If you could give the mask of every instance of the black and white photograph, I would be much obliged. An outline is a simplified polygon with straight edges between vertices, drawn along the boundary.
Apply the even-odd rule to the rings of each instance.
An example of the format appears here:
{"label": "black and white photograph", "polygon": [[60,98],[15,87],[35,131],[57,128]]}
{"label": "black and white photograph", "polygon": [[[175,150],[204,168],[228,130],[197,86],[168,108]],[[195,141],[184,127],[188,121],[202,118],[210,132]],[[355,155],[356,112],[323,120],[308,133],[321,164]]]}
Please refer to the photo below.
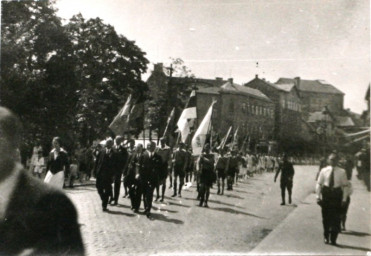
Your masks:
{"label": "black and white photograph", "polygon": [[370,99],[371,67],[370,0],[1,0],[0,89],[0,256],[61,255],[86,256],[143,255],[371,255],[370,132]]}

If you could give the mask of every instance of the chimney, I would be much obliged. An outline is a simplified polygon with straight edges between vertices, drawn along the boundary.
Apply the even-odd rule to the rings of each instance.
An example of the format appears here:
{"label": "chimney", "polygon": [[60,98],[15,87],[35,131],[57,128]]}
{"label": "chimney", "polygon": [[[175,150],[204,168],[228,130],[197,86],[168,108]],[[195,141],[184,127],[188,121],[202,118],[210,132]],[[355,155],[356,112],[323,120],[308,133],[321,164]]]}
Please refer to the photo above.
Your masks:
{"label": "chimney", "polygon": [[228,80],[233,86],[233,78],[228,78]]}
{"label": "chimney", "polygon": [[255,78],[258,79],[259,78],[257,73],[256,75],[255,73]]}
{"label": "chimney", "polygon": [[163,69],[163,63],[156,63],[158,64],[154,64],[154,72],[159,72],[163,73],[164,72]]}
{"label": "chimney", "polygon": [[221,77],[216,77],[216,81],[223,81],[223,78]]}
{"label": "chimney", "polygon": [[300,77],[296,77],[294,78],[295,80],[295,84],[299,90],[300,88]]}

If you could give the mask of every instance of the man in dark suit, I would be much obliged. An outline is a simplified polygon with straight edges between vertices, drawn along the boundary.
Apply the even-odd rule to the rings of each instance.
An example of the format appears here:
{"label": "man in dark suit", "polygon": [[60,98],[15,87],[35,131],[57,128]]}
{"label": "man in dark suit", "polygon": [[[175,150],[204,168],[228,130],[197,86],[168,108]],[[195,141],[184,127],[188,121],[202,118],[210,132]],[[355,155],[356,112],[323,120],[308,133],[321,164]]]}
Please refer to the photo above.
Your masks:
{"label": "man in dark suit", "polygon": [[159,175],[158,171],[160,167],[162,161],[160,156],[155,152],[156,146],[156,142],[149,142],[151,143],[147,146],[147,150],[143,154],[140,160],[140,165],[139,172],[140,180],[142,184],[143,194],[143,200],[145,209],[145,213],[149,219],[152,205],[153,194],[154,190],[158,183]]}
{"label": "man in dark suit", "polygon": [[114,150],[115,148],[114,154],[115,152],[115,161],[114,180],[114,184],[113,193],[111,193],[111,204],[116,205],[118,204],[118,200],[120,192],[121,182],[121,178],[128,159],[128,153],[126,148],[122,145],[123,139],[120,135],[115,138],[115,145]]}
{"label": "man in dark suit", "polygon": [[[174,151],[173,156],[173,161],[172,159],[173,164],[174,188],[174,192],[172,196],[172,197],[176,197],[178,191],[178,196],[181,197],[181,193],[182,187],[184,183],[184,180],[186,172],[188,156],[187,152],[185,149],[185,145],[182,141],[181,143],[180,141],[178,149]],[[178,176],[179,178],[179,187],[177,192],[177,186]]]}
{"label": "man in dark suit", "polygon": [[290,205],[292,201],[292,191],[293,183],[294,169],[292,163],[288,161],[288,157],[285,153],[283,157],[283,161],[280,165],[277,171],[274,180],[275,183],[280,171],[281,173],[281,181],[280,179],[281,193],[282,201],[281,205],[285,205],[285,193],[286,189],[288,190],[289,202]]}
{"label": "man in dark suit", "polygon": [[51,187],[27,175],[22,166],[16,159],[16,153],[20,142],[21,126],[18,119],[7,109],[0,107],[0,224],[0,255],[85,255],[78,223],[76,210],[70,200],[64,195],[62,191]]}
{"label": "man in dark suit", "polygon": [[115,154],[113,150],[113,141],[110,137],[106,142],[105,148],[104,148],[99,152],[94,170],[96,177],[96,186],[100,197],[102,201],[102,207],[103,211],[107,211],[107,206],[109,198],[112,192],[112,184],[116,167]]}

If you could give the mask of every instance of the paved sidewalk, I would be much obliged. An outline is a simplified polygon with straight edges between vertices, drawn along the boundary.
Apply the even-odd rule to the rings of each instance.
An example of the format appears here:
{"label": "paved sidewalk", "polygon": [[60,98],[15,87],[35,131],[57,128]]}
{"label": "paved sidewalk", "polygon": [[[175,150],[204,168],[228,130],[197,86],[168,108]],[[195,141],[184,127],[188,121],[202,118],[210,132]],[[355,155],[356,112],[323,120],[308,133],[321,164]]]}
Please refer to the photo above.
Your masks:
{"label": "paved sidewalk", "polygon": [[371,255],[371,233],[370,210],[370,194],[364,185],[354,176],[352,180],[353,190],[353,194],[351,198],[346,226],[347,230],[341,233],[338,238],[338,246],[327,245],[323,243],[323,233],[320,207],[316,203],[316,198],[314,193],[311,194],[283,221],[256,247],[248,254],[255,255],[275,255],[282,254],[286,255],[295,254],[306,255],[304,254],[337,255]]}

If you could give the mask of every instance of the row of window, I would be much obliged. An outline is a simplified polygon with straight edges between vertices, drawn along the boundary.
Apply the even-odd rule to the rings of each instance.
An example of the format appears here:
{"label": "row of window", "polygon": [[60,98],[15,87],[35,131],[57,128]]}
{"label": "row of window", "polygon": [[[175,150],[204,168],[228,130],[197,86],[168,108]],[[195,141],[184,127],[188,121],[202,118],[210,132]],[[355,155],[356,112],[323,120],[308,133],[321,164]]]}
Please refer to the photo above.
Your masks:
{"label": "row of window", "polygon": [[301,112],[301,105],[293,101],[287,101],[283,99],[282,98],[281,103],[282,108],[286,108],[291,110]]}
{"label": "row of window", "polygon": [[269,108],[257,105],[246,103],[242,103],[241,108],[242,112],[245,113],[249,113],[255,115],[268,116],[273,118],[274,113],[273,108]]}

